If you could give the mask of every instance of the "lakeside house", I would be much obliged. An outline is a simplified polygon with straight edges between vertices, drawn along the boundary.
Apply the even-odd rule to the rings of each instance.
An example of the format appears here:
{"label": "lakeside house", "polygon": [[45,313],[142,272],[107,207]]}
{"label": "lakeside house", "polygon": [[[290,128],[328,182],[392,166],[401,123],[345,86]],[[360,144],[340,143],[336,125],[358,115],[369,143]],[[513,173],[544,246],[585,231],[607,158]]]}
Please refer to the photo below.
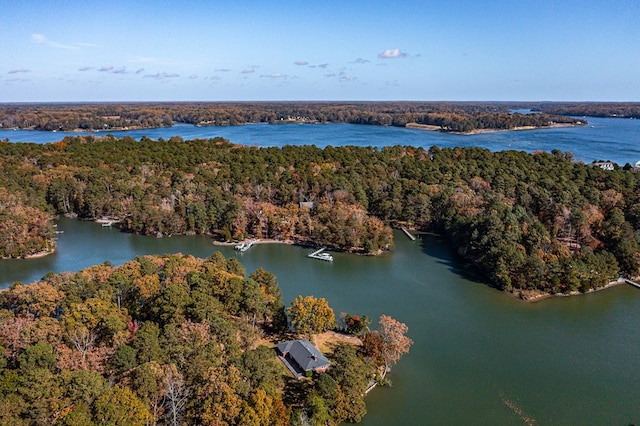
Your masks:
{"label": "lakeside house", "polygon": [[596,167],[598,167],[604,170],[611,171],[615,169],[615,166],[613,162],[612,162],[606,161],[608,162],[593,162],[591,165],[591,166]]}
{"label": "lakeside house", "polygon": [[276,347],[279,357],[288,369],[294,374],[296,378],[300,378],[311,372],[322,373],[327,371],[331,364],[329,360],[310,342],[306,339],[299,339],[278,344]]}

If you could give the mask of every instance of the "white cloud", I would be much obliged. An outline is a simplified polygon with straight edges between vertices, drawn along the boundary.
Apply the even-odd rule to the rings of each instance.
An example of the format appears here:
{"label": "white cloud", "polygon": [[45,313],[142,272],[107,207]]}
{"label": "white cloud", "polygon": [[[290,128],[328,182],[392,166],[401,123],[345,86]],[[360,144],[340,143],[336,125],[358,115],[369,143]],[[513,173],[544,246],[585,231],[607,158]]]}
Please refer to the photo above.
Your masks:
{"label": "white cloud", "polygon": [[352,63],[361,64],[369,63],[370,61],[366,59],[362,58],[358,58]]}
{"label": "white cloud", "polygon": [[378,58],[384,59],[403,58],[407,56],[408,55],[400,50],[401,49],[396,48],[394,49],[387,49],[382,52],[378,54]]}
{"label": "white cloud", "polygon": [[340,83],[351,82],[357,80],[357,77],[354,76],[342,75],[339,77],[339,81]]}
{"label": "white cloud", "polygon": [[204,80],[208,80],[209,82],[209,87],[213,86],[220,83],[223,79],[219,76],[215,75],[214,76],[208,77],[204,77]]}
{"label": "white cloud", "polygon": [[195,74],[190,75],[188,78],[191,79],[196,79],[199,77]]}
{"label": "white cloud", "polygon": [[10,69],[8,72],[8,74],[28,73],[32,71],[30,69],[20,68],[16,68],[14,69]]}
{"label": "white cloud", "polygon": [[88,71],[93,69],[93,67],[89,66],[84,66],[80,68],[77,70],[83,72],[85,71]]}
{"label": "white cloud", "polygon": [[339,73],[332,72],[325,74],[324,73],[324,77],[329,78],[337,78],[340,83],[344,83],[351,82],[357,80],[357,77],[350,75],[347,74],[344,69],[341,69]]}
{"label": "white cloud", "polygon": [[325,69],[328,67],[328,63],[325,63],[317,65],[318,68]]}
{"label": "white cloud", "polygon": [[343,70],[338,76],[338,81],[341,83],[348,83],[352,81],[355,81],[359,78],[351,75],[347,75]]}
{"label": "white cloud", "polygon": [[265,78],[279,79],[281,78],[285,79],[289,77],[288,76],[284,74],[280,73],[271,73],[273,74],[261,75],[260,76],[260,77]]}
{"label": "white cloud", "polygon": [[294,65],[300,66],[304,66],[309,65],[309,62],[307,61],[302,60],[298,60],[294,62]]}
{"label": "white cloud", "polygon": [[93,48],[100,47],[98,44],[82,42],[78,42],[80,43],[75,43],[76,46],[81,47],[86,47]]}
{"label": "white cloud", "polygon": [[254,73],[257,67],[258,66],[249,66],[242,70],[241,73],[246,74],[250,73]]}
{"label": "white cloud", "polygon": [[37,33],[31,35],[32,42],[39,44],[43,44],[51,47],[63,49],[78,49],[78,47],[86,45],[86,43],[73,45],[69,45],[60,43],[55,41],[49,40],[45,35]]}
{"label": "white cloud", "polygon": [[145,71],[145,69],[144,68],[140,68],[136,70],[135,74],[139,74]]}
{"label": "white cloud", "polygon": [[31,39],[36,43],[42,44],[47,42],[47,38],[44,35],[35,33],[37,34],[31,34]]}
{"label": "white cloud", "polygon": [[174,78],[179,77],[179,74],[175,73],[169,73],[162,71],[159,72],[155,74],[150,74],[144,75],[143,79],[144,78],[153,78],[157,79]]}
{"label": "white cloud", "polygon": [[103,72],[108,72],[113,70],[115,68],[111,65],[103,65],[102,67],[98,68],[98,71]]}
{"label": "white cloud", "polygon": [[7,83],[22,83],[30,81],[28,80],[30,79],[22,78],[8,78],[4,80]]}
{"label": "white cloud", "polygon": [[126,74],[126,67],[123,66],[112,70],[112,73],[117,74]]}

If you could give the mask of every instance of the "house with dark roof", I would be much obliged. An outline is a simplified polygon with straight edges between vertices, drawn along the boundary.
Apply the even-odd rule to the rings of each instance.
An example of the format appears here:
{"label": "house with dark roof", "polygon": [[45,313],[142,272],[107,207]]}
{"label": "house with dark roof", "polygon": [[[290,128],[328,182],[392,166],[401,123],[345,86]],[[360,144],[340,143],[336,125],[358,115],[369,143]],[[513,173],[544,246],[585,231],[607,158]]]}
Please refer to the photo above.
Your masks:
{"label": "house with dark roof", "polygon": [[294,375],[298,378],[302,377],[310,372],[322,373],[327,371],[331,364],[329,360],[312,344],[305,338],[281,343],[276,346],[279,357]]}

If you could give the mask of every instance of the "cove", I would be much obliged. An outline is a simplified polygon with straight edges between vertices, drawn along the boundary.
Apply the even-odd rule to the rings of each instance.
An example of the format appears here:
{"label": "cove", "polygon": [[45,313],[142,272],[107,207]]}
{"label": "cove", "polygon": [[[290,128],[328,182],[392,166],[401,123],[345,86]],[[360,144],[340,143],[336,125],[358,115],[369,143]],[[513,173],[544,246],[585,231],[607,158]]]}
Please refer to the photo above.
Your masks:
{"label": "cove", "polygon": [[480,278],[461,268],[443,242],[429,235],[412,243],[401,233],[395,233],[396,249],[380,257],[365,257],[335,252],[333,264],[306,258],[311,249],[281,244],[256,245],[242,255],[229,247],[214,246],[209,238],[199,236],[160,238],[131,235],[93,223],[61,218],[58,223],[58,252],[39,259],[0,261],[0,287],[6,287],[15,281],[30,283],[48,272],[75,271],[107,260],[117,266],[138,255],[182,252],[204,258],[219,250],[227,257],[236,256],[249,273],[261,266],[276,274],[286,305],[299,294],[326,298],[336,313],[366,314],[375,319],[383,312],[409,325],[409,335],[415,342],[411,350],[390,373],[394,388],[377,388],[366,397],[368,412],[363,421],[364,425],[496,424],[628,424],[640,421],[640,291],[626,285],[583,296],[553,298],[528,304],[489,287]]}

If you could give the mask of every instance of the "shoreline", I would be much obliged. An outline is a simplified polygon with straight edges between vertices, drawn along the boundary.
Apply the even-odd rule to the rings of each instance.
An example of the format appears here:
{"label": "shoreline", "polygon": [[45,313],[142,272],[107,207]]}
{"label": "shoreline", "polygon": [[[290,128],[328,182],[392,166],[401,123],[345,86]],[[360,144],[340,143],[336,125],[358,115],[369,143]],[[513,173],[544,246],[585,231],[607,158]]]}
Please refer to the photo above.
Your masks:
{"label": "shoreline", "polygon": [[622,284],[626,284],[625,280],[621,278],[612,281],[601,287],[591,289],[586,292],[580,292],[576,291],[568,293],[556,293],[556,294],[534,290],[524,290],[513,292],[508,292],[509,294],[518,299],[528,303],[532,303],[538,301],[555,297],[568,297],[584,295],[593,293],[608,289]]}
{"label": "shoreline", "polygon": [[48,250],[39,252],[25,256],[24,259],[32,259],[39,258],[47,256],[51,254],[54,254],[56,250],[55,249],[53,250]]}
{"label": "shoreline", "polygon": [[430,131],[438,131],[444,133],[459,135],[472,135],[488,133],[505,132],[517,131],[536,130],[542,130],[552,128],[577,127],[584,125],[585,124],[565,123],[556,123],[546,126],[521,126],[508,129],[476,129],[466,132],[448,131],[444,130],[441,126],[420,124],[418,123],[407,123],[404,128],[416,129]]}
{"label": "shoreline", "polygon": [[294,245],[297,243],[292,240],[263,239],[257,239],[253,240],[249,239],[247,239],[234,242],[218,241],[214,240],[212,243],[217,246],[235,246],[247,242],[252,242],[253,245],[262,244],[283,244]]}
{"label": "shoreline", "polygon": [[477,129],[467,132],[446,132],[448,133],[460,135],[470,135],[490,133],[494,133],[503,132],[537,130],[542,130],[554,128],[577,127],[583,126],[583,124],[565,123],[556,123],[546,126],[521,126],[508,129]]}
{"label": "shoreline", "polygon": [[[104,129],[85,129],[77,128],[70,130],[49,130],[37,129],[33,127],[23,128],[1,129],[0,130],[13,130],[36,131],[55,133],[60,132],[76,133],[81,137],[84,133],[88,136],[98,134],[103,134],[107,135],[111,132],[147,130],[173,128],[177,125],[185,124],[197,127],[216,127],[239,126],[250,124],[322,124],[317,121],[313,122],[305,121],[287,121],[285,122],[264,123],[258,122],[250,122],[231,125],[207,125],[179,122],[175,122],[170,126],[150,126],[152,127],[140,126],[112,127]],[[550,128],[571,127],[584,125],[584,123],[579,124],[573,123],[556,123],[545,126],[522,126],[505,129],[492,128],[486,129],[475,129],[467,132],[447,131],[438,125],[433,125],[411,122],[405,124],[405,128],[440,132],[461,135],[469,135],[487,133],[545,129]]]}
{"label": "shoreline", "polygon": [[0,257],[0,260],[24,260],[40,258],[50,255],[55,253],[57,251],[54,249],[52,250],[46,250],[23,256],[19,257]]}
{"label": "shoreline", "polygon": [[433,125],[421,124],[413,122],[405,124],[405,128],[417,129],[431,131],[442,131],[442,127],[437,125]]}

